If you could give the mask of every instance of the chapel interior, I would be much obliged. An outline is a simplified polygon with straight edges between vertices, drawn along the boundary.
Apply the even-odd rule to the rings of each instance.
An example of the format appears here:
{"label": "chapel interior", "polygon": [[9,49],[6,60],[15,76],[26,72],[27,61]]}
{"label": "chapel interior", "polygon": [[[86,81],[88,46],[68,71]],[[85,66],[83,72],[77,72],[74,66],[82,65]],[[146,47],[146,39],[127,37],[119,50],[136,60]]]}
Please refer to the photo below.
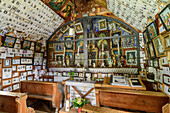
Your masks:
{"label": "chapel interior", "polygon": [[170,0],[0,0],[0,113],[170,113]]}

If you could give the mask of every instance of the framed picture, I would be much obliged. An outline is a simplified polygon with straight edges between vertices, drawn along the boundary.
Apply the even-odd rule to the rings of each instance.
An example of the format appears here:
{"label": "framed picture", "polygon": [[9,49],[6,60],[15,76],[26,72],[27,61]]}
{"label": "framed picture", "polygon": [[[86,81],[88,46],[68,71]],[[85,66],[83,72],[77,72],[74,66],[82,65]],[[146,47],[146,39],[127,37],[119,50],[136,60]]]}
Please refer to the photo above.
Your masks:
{"label": "framed picture", "polygon": [[163,37],[160,35],[156,37],[153,39],[153,42],[156,54],[157,57],[165,56],[166,54],[166,52],[164,52],[164,44]]}
{"label": "framed picture", "polygon": [[132,65],[136,66],[137,64],[137,50],[125,50],[126,60],[126,65]]}
{"label": "framed picture", "polygon": [[162,22],[166,30],[169,31],[170,29],[170,12],[169,14],[170,10],[170,4],[169,4],[157,15],[161,18],[160,19]]}
{"label": "framed picture", "polygon": [[66,65],[69,66],[74,66],[74,52],[66,52],[65,54],[66,58],[65,56]]}
{"label": "framed picture", "polygon": [[75,47],[75,42],[71,41],[72,39],[73,41],[73,37],[71,36],[65,36],[64,39],[65,41],[69,41],[70,42],[65,42],[65,46],[64,44],[66,51],[73,51]]}
{"label": "framed picture", "polygon": [[[111,38],[110,46],[111,44],[111,48],[118,48],[118,44],[119,42],[119,47],[121,47],[121,38],[113,38],[112,40]],[[122,32],[123,31],[115,31],[117,32],[113,32],[109,35],[114,37],[117,36],[121,36]]]}
{"label": "framed picture", "polygon": [[16,71],[16,66],[12,66],[12,71]]}
{"label": "framed picture", "polygon": [[79,77],[84,77],[82,72],[80,72],[79,75]]}
{"label": "framed picture", "polygon": [[143,80],[147,80],[146,72],[140,71],[139,74],[140,74],[140,78]]}
{"label": "framed picture", "polygon": [[69,28],[69,25],[66,25],[59,30],[63,33],[65,33],[68,29],[69,31],[70,26]]}
{"label": "framed picture", "polygon": [[117,29],[116,23],[112,22],[110,23],[109,24],[109,30],[114,31],[118,30]]}
{"label": "framed picture", "polygon": [[100,39],[97,43],[97,46],[100,51],[102,51],[103,48],[103,51],[106,50],[110,49],[109,42],[110,40],[101,39],[101,41]]}
{"label": "framed picture", "polygon": [[162,34],[166,32],[166,30],[164,26],[163,25],[163,24],[159,26],[159,34]]}
{"label": "framed picture", "polygon": [[23,65],[28,65],[33,64],[33,59],[31,58],[20,58],[20,64]]}
{"label": "framed picture", "polygon": [[12,77],[12,68],[3,68],[2,71],[2,79],[7,79]]}
{"label": "framed picture", "polygon": [[161,61],[162,65],[168,65],[168,60],[166,55],[165,57],[161,57]]}
{"label": "framed picture", "polygon": [[[84,43],[83,41],[84,40],[75,42],[76,44],[76,51],[79,52],[83,52],[83,47]],[[76,39],[83,39],[83,34],[79,34],[81,35],[76,35]]]}
{"label": "framed picture", "polygon": [[13,91],[19,89],[20,88],[20,84],[14,84],[13,87]]}
{"label": "framed picture", "polygon": [[148,35],[147,31],[146,29],[143,33],[144,43],[147,44],[148,40],[149,42]]}
{"label": "framed picture", "polygon": [[25,71],[25,65],[17,65],[17,71]]}
{"label": "framed picture", "polygon": [[33,58],[33,54],[23,54],[23,57]]}
{"label": "framed picture", "polygon": [[148,25],[146,29],[150,40],[151,40],[156,37],[158,36],[158,31],[157,26],[155,21],[154,21]]}
{"label": "framed picture", "polygon": [[14,53],[6,53],[6,57],[14,57]]}
{"label": "framed picture", "polygon": [[22,49],[29,50],[30,50],[31,45],[31,41],[25,40],[22,42]]}
{"label": "framed picture", "polygon": [[131,78],[130,77],[129,82],[132,87],[142,87],[141,81],[137,78]]}
{"label": "framed picture", "polygon": [[14,72],[12,76],[13,77],[18,77],[19,76],[19,72]]}
{"label": "framed picture", "polygon": [[163,84],[163,92],[167,94],[168,95],[170,95],[170,86],[165,84]]}
{"label": "framed picture", "polygon": [[92,73],[88,72],[86,72],[85,75],[87,81],[90,81],[92,78]]}
{"label": "framed picture", "polygon": [[20,64],[20,59],[12,59],[12,64]]}
{"label": "framed picture", "polygon": [[62,67],[63,61],[63,54],[55,54],[55,61],[57,61],[57,65],[58,67]]}
{"label": "framed picture", "polygon": [[55,52],[63,52],[64,48],[64,43],[55,43],[55,47],[53,48],[55,48]]}
{"label": "framed picture", "polygon": [[111,75],[111,79],[110,83],[112,83],[109,85],[126,85],[127,83],[125,77],[126,76],[119,76]]}
{"label": "framed picture", "polygon": [[153,63],[154,61],[154,67],[157,68],[159,67],[158,62],[159,62],[158,59],[154,59]]}
{"label": "framed picture", "polygon": [[78,53],[80,54],[76,53],[75,54],[75,60],[74,64],[77,65],[78,62],[81,66],[84,66],[84,53]]}
{"label": "framed picture", "polygon": [[99,31],[106,30],[107,30],[107,24],[106,19],[102,19],[98,21]]}
{"label": "framed picture", "polygon": [[36,42],[35,45],[35,50],[36,52],[40,52],[42,45],[41,43]]}
{"label": "framed picture", "polygon": [[11,67],[11,63],[12,65],[11,61],[12,63],[11,59],[7,58],[8,59],[3,59],[3,67]]}
{"label": "framed picture", "polygon": [[166,75],[164,75],[163,78],[164,83],[168,85],[170,85],[170,76]]}
{"label": "framed picture", "polygon": [[156,83],[158,84],[157,87],[158,85],[158,90],[163,91],[163,85],[160,83]]}
{"label": "framed picture", "polygon": [[27,79],[28,80],[30,81],[33,80],[33,76],[28,76]]}
{"label": "framed picture", "polygon": [[26,71],[34,70],[33,69],[33,65],[26,65]]}
{"label": "framed picture", "polygon": [[43,63],[43,55],[44,57],[43,53],[37,52],[35,52],[34,55],[34,60],[33,58],[34,62],[33,60],[34,64],[35,65],[42,65]]}
{"label": "framed picture", "polygon": [[77,33],[82,33],[83,32],[83,28],[81,22],[75,24],[76,32]]}
{"label": "framed picture", "polygon": [[167,33],[162,36],[164,37],[164,41],[165,51],[166,51],[170,50],[170,32]]}
{"label": "framed picture", "polygon": [[15,83],[21,82],[19,80],[19,77],[15,77],[17,78],[13,78],[12,81],[13,85]]}
{"label": "framed picture", "polygon": [[14,48],[17,49],[21,49],[21,44],[15,43]]}
{"label": "framed picture", "polygon": [[15,56],[18,57],[22,57],[22,54],[20,53],[15,53]]}
{"label": "framed picture", "polygon": [[16,42],[16,38],[12,36],[5,35],[5,40],[3,42],[3,46],[5,47],[14,48],[15,42]]}
{"label": "framed picture", "polygon": [[9,86],[4,88],[1,90],[9,92],[12,91],[12,86]]}
{"label": "framed picture", "polygon": [[6,80],[2,80],[2,85],[3,87],[9,85],[11,85],[12,81],[13,80],[10,79]]}
{"label": "framed picture", "polygon": [[136,38],[134,37],[129,37],[125,38],[122,38],[122,44],[123,42],[122,47],[125,48],[135,48],[135,42]]}
{"label": "framed picture", "polygon": [[148,42],[148,46],[149,50],[148,48],[150,59],[154,59],[156,57],[155,52],[155,48],[154,50],[153,43],[152,42]]}

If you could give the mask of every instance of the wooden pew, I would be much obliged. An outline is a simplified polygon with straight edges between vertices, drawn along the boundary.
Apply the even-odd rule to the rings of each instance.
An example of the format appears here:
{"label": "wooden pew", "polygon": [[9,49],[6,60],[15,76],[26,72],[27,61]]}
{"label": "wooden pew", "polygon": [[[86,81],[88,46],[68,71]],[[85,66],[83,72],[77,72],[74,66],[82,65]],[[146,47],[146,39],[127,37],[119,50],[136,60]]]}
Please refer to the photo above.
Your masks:
{"label": "wooden pew", "polygon": [[19,84],[22,84],[19,86],[21,86],[20,90],[22,93],[26,93],[27,94],[29,98],[39,99],[41,100],[45,100],[52,101],[52,106],[56,108],[57,112],[60,108],[61,98],[61,94],[62,93],[58,92],[58,83],[43,82],[37,81],[23,81]]}
{"label": "wooden pew", "polygon": [[161,113],[162,112],[162,108],[165,104],[169,102],[169,97],[165,95],[165,94],[161,92],[145,91],[129,90],[114,88],[95,88],[96,98],[96,105],[99,106],[103,105],[104,106],[114,107],[121,108],[136,110],[151,112]]}
{"label": "wooden pew", "polygon": [[34,109],[29,107],[28,109],[26,103],[27,95],[23,93],[18,93],[10,92],[0,91],[0,112],[11,113],[35,113]]}

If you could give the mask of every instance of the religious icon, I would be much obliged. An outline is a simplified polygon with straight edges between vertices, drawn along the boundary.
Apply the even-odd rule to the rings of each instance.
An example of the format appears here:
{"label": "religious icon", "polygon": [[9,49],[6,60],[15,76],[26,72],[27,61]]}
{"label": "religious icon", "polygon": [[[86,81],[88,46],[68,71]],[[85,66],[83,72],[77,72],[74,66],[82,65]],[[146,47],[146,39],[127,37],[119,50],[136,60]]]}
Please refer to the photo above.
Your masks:
{"label": "religious icon", "polygon": [[57,65],[58,67],[62,67],[63,55],[64,54],[55,54],[55,61],[57,61]]}
{"label": "religious icon", "polygon": [[31,43],[31,41],[24,40],[22,46],[22,48],[28,50],[26,49],[30,49]]}
{"label": "religious icon", "polygon": [[74,50],[74,42],[70,41],[73,40],[73,37],[66,36],[68,37],[64,37],[65,41],[69,41],[70,42],[65,42],[65,46],[66,50]]}
{"label": "religious icon", "polygon": [[155,21],[153,22],[152,23],[148,25],[147,29],[150,40],[151,39],[155,38],[158,34],[157,29],[157,27]]}
{"label": "religious icon", "polygon": [[48,4],[56,10],[59,11],[61,7],[65,2],[65,0],[47,0],[49,1]]}
{"label": "religious icon", "polygon": [[81,22],[75,24],[76,29],[76,33],[82,33],[83,32],[83,28]]}
{"label": "religious icon", "polygon": [[55,52],[62,52],[64,47],[64,43],[56,43],[55,46]]}
{"label": "religious icon", "polygon": [[13,48],[16,40],[16,38],[11,36],[5,36],[5,40],[3,44],[3,46],[8,47],[9,47]]}
{"label": "religious icon", "polygon": [[73,56],[73,52],[67,52],[66,55],[66,65],[69,66],[73,66],[74,59],[73,58],[74,54]]}
{"label": "religious icon", "polygon": [[152,43],[148,43],[149,49],[150,58],[155,58],[155,51],[153,47],[153,44]]}
{"label": "religious icon", "polygon": [[[118,47],[118,43],[119,43],[119,47],[121,47],[121,38],[112,38],[114,39],[110,39],[112,40],[111,43],[111,48],[117,48]],[[121,34],[121,31],[118,31],[114,32],[110,32],[110,36],[114,36],[113,37],[117,36],[121,36],[122,32]]]}
{"label": "religious icon", "polygon": [[72,8],[72,4],[70,0],[64,8],[63,7],[61,11],[63,12],[63,17],[65,17],[65,18],[69,16],[71,14]]}
{"label": "religious icon", "polygon": [[[127,50],[125,51],[126,59],[126,64],[128,65],[135,65],[136,67],[137,63],[137,50]],[[121,64],[126,65],[124,64],[123,63],[124,63],[123,60],[124,62],[123,58],[124,59],[122,56],[122,62]]]}
{"label": "religious icon", "polygon": [[99,27],[99,31],[106,30],[107,30],[107,26],[106,19],[102,19],[98,21]]}

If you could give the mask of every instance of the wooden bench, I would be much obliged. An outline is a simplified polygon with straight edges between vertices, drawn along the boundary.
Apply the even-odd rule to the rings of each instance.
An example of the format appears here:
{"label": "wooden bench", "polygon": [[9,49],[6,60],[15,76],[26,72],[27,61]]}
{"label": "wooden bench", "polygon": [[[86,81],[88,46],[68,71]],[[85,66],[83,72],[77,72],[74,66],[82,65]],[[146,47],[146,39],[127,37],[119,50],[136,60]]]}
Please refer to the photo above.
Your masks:
{"label": "wooden bench", "polygon": [[34,109],[29,107],[28,109],[26,103],[27,95],[23,93],[18,93],[10,92],[0,91],[0,112],[11,113],[35,113]]}
{"label": "wooden bench", "polygon": [[23,81],[19,84],[22,84],[19,86],[21,86],[20,90],[22,93],[26,93],[27,94],[29,98],[39,99],[41,100],[45,100],[52,101],[52,106],[56,108],[57,112],[60,108],[61,98],[61,94],[62,93],[58,92],[58,83],[43,82],[37,81]]}
{"label": "wooden bench", "polygon": [[90,113],[130,113],[132,112],[128,112],[120,110],[112,109],[103,107],[99,107],[90,105],[84,105],[82,109],[82,110],[87,112]]}

